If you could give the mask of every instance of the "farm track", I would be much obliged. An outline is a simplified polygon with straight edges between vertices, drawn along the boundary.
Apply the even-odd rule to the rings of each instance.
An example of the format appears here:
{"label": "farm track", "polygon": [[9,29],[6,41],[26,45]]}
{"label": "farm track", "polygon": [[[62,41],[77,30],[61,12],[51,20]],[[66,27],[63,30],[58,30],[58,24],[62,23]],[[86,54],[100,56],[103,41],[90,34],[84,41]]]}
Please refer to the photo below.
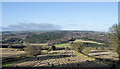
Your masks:
{"label": "farm track", "polygon": [[105,65],[100,64],[93,62],[95,61],[86,62],[87,59],[83,59],[77,56],[73,56],[71,55],[75,55],[70,52],[66,54],[59,55],[55,56],[57,55],[52,55],[52,53],[49,57],[49,55],[44,55],[44,58],[43,56],[39,56],[33,59],[23,62],[13,65],[13,67],[17,65],[19,67],[55,67],[53,66],[58,67],[104,67]]}

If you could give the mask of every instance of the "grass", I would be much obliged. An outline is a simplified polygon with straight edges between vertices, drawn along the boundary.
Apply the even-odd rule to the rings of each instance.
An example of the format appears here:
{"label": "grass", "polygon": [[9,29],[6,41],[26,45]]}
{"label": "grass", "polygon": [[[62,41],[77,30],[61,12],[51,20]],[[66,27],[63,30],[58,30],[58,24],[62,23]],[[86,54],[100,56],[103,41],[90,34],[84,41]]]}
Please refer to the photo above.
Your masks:
{"label": "grass", "polygon": [[86,59],[90,61],[94,61],[95,59],[96,58],[89,57],[85,55],[83,55],[83,54],[76,51],[74,51],[76,55],[83,59]]}
{"label": "grass", "polygon": [[[49,45],[46,43],[25,43],[21,44],[12,44],[12,46],[18,46],[25,45],[23,46],[29,45],[33,45],[37,46],[42,45]],[[8,47],[8,44],[1,44],[3,45],[7,45]]]}
{"label": "grass", "polygon": [[49,52],[47,51],[49,50],[43,50],[40,52],[45,53]]}
{"label": "grass", "polygon": [[[87,47],[86,50],[83,50],[83,53],[87,55],[89,56],[87,57],[91,57],[95,59],[94,61],[98,63],[101,63],[105,65],[110,64],[114,63],[110,61],[106,61],[104,60],[106,58],[100,57],[102,58],[98,57],[95,57],[91,55],[89,55],[87,54],[90,54],[91,53],[89,49]],[[95,50],[98,51],[108,51],[106,50]],[[96,59],[98,58],[103,59],[103,60]]]}
{"label": "grass", "polygon": [[37,45],[35,46],[43,45],[47,45],[47,43],[32,43],[29,45]]}
{"label": "grass", "polygon": [[2,65],[2,67],[6,67],[14,65],[14,64],[19,63],[19,61],[15,61],[13,62]]}
{"label": "grass", "polygon": [[85,48],[82,52],[86,54],[89,54],[90,53],[90,49],[89,48]]}
{"label": "grass", "polygon": [[33,45],[37,46],[42,45],[48,45],[48,43],[24,43],[22,44],[26,46],[29,45]]}
{"label": "grass", "polygon": [[2,67],[8,67],[13,65],[24,61],[24,60],[33,58],[35,57],[28,57],[30,58],[25,58],[18,61],[13,61],[2,65]]}
{"label": "grass", "polygon": [[54,46],[59,47],[70,47],[72,46],[68,43],[63,43],[65,44],[57,44]]}
{"label": "grass", "polygon": [[[11,57],[12,56],[13,57],[19,55],[17,56],[22,55],[26,53],[23,51],[17,51],[17,49],[7,48],[0,48],[1,51],[2,49],[2,57]],[[14,51],[11,51],[12,50]]]}
{"label": "grass", "polygon": [[89,43],[93,43],[101,45],[105,45],[106,44],[94,41],[90,41],[86,40],[88,41],[84,40],[79,40],[81,39],[73,41],[76,42],[80,42]]}

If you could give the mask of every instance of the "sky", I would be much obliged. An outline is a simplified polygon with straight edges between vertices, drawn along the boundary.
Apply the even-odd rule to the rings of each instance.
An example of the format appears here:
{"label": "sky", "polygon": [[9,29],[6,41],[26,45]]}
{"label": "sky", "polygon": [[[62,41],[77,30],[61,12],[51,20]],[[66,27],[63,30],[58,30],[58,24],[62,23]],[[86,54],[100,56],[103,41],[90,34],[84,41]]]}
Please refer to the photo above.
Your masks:
{"label": "sky", "polygon": [[5,30],[9,31],[34,30],[79,30],[96,31],[100,31],[107,32],[110,27],[118,22],[118,3],[116,2],[3,2],[2,5],[2,29]]}

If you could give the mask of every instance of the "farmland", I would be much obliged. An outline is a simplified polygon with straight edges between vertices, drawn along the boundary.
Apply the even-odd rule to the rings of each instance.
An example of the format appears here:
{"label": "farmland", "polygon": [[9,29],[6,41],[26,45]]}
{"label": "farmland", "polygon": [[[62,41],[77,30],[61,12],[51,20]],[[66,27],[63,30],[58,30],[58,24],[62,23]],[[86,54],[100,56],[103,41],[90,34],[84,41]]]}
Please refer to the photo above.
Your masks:
{"label": "farmland", "polygon": [[71,47],[69,43],[66,43],[62,44],[57,44],[54,46],[59,47]]}
{"label": "farmland", "polygon": [[104,43],[102,43],[94,41],[90,41],[86,40],[88,41],[82,40],[75,40],[75,42],[80,42],[89,43],[93,43],[101,45],[104,45]]}
{"label": "farmland", "polygon": [[[103,36],[99,36],[102,34],[100,32],[100,34],[96,32],[97,33],[89,32],[69,32],[63,31],[59,32],[53,31],[55,32],[42,32],[38,34],[38,32],[30,33],[25,33],[23,34],[21,33],[10,33],[10,35],[4,33],[4,39],[1,41],[3,42],[1,50],[2,50],[2,54],[3,62],[2,60],[3,66],[4,67],[109,67],[110,64],[114,64],[117,60],[118,62],[118,55],[109,45],[109,41],[105,41],[108,39],[107,38]],[[18,36],[21,35],[27,35],[23,38],[19,37]],[[15,37],[17,37],[17,38],[13,38],[13,34],[14,34],[14,36]],[[92,36],[92,35],[96,35],[97,37]],[[15,36],[16,34],[17,34],[17,36]]]}
{"label": "farmland", "polygon": [[0,48],[1,51],[2,49],[2,53],[1,53],[3,58],[8,57],[13,57],[18,55],[25,54],[25,52],[23,51],[18,51],[14,49],[2,48]]}
{"label": "farmland", "polygon": [[[95,63],[94,61],[89,59],[90,60],[90,62],[86,62],[86,60],[89,60],[87,59],[79,58],[79,56],[76,56],[74,53],[74,51],[67,51],[67,52],[63,50],[64,51],[52,51],[52,53],[59,52],[60,54],[59,55],[55,55],[51,54],[41,55],[39,57],[39,55],[35,58],[31,60],[26,60],[28,61],[22,62],[14,65],[12,66],[26,67],[49,67],[47,66],[52,67],[52,66],[63,67],[69,67],[67,66],[72,67],[97,67],[95,66],[100,67],[106,66],[107,68],[107,65]],[[84,58],[84,55],[83,56]]]}
{"label": "farmland", "polygon": [[90,52],[89,55],[96,57],[107,59],[116,60],[118,60],[118,54],[116,52],[110,51],[101,51],[97,50],[99,51],[95,50],[91,50],[91,54]]}

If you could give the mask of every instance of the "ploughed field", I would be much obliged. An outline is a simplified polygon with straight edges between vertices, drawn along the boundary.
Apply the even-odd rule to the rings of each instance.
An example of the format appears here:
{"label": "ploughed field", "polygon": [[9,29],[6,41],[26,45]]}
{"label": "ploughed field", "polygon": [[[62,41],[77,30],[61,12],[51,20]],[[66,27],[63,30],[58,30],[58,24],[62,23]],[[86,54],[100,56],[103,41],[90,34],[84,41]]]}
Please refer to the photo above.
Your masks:
{"label": "ploughed field", "polygon": [[53,66],[58,67],[107,67],[109,66],[101,63],[98,63],[94,61],[88,61],[87,59],[81,58],[78,56],[76,56],[74,51],[72,50],[64,51],[66,50],[59,50],[61,51],[58,50],[56,51],[52,51],[45,55],[39,55],[36,57],[26,60],[25,60],[22,62],[12,65],[14,67],[18,66],[19,67],[55,67]]}

